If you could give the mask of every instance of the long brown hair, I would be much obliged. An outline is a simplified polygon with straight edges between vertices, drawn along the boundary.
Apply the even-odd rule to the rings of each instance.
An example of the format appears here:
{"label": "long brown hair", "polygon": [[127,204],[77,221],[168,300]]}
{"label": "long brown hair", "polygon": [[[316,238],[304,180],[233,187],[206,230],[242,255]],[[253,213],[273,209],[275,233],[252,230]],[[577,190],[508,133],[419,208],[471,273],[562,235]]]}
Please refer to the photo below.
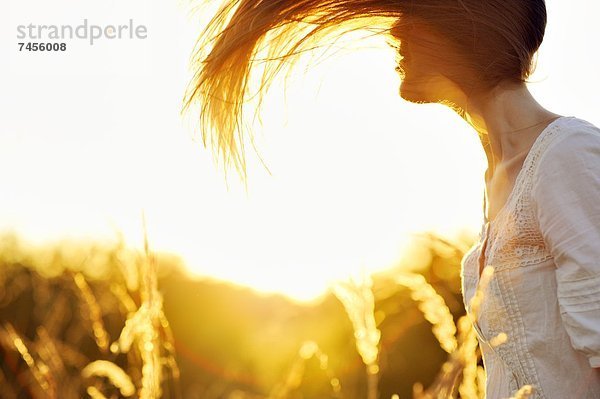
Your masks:
{"label": "long brown hair", "polygon": [[[246,165],[244,151],[244,135],[243,104],[250,99],[248,83],[251,72],[258,64],[263,66],[257,110],[273,78],[284,66],[291,67],[299,55],[335,36],[340,36],[351,31],[365,29],[384,35],[391,46],[399,46],[399,36],[395,34],[413,17],[424,21],[449,42],[462,58],[465,67],[474,72],[477,88],[484,90],[493,87],[502,81],[526,82],[532,71],[532,59],[543,39],[547,20],[545,0],[226,0],[199,36],[193,52],[192,63],[195,73],[185,93],[182,112],[186,111],[196,102],[200,103],[200,129],[205,148],[209,138],[215,155],[223,159],[225,171],[232,162],[242,177],[246,180]],[[266,58],[256,58],[257,53],[267,50]]]}

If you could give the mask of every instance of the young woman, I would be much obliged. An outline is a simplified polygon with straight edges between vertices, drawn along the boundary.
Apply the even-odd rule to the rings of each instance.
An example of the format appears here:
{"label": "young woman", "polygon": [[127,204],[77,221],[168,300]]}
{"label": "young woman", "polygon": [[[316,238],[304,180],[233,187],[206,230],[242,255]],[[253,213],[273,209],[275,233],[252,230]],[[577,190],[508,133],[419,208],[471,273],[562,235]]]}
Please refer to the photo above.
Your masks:
{"label": "young woman", "polygon": [[[201,123],[203,138],[209,133],[215,150],[244,175],[242,104],[248,96],[248,78],[260,49],[269,49],[261,89],[265,88],[283,63],[328,35],[364,28],[380,30],[398,48],[399,62],[396,68],[402,78],[400,96],[414,103],[442,103],[454,109],[478,134],[489,163],[485,174],[484,221],[479,241],[464,256],[461,267],[463,299],[468,312],[485,265],[494,271],[484,291],[475,325],[487,375],[487,399],[507,398],[524,385],[534,386],[533,398],[600,398],[600,129],[587,121],[547,110],[534,99],[525,84],[533,69],[532,59],[543,40],[547,18],[544,0],[532,0],[234,0],[226,4],[205,30],[196,56],[199,68],[186,99],[185,108],[198,99],[201,104]],[[494,347],[489,340],[505,332],[507,341]]]}

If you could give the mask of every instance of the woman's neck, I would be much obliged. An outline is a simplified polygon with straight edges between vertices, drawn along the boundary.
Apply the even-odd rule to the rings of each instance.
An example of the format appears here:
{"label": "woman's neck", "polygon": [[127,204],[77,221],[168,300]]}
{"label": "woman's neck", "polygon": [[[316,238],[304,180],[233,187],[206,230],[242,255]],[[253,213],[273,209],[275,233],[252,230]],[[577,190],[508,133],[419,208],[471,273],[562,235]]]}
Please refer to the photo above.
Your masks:
{"label": "woman's neck", "polygon": [[536,138],[551,121],[561,116],[545,109],[535,100],[524,83],[518,84],[511,84],[505,83],[497,86],[493,89],[481,95],[469,97],[464,107],[465,118],[479,133],[488,161],[488,171],[491,175],[498,165],[508,164],[523,157],[528,152]]}

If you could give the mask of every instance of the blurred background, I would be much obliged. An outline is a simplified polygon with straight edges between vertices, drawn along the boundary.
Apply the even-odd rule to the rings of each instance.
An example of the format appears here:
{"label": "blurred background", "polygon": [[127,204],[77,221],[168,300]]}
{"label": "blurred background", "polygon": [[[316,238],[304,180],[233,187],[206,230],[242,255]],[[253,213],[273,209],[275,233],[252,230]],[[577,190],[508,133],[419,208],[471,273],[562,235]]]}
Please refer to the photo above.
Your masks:
{"label": "blurred background", "polygon": [[[373,317],[381,333],[379,363],[379,397],[410,397],[414,382],[430,385],[448,356],[408,289],[395,280],[402,273],[422,274],[445,302],[455,322],[464,312],[460,296],[460,258],[475,240],[483,222],[482,205],[486,160],[475,132],[450,110],[440,105],[409,104],[398,97],[399,78],[394,69],[394,54],[382,38],[350,35],[327,50],[304,56],[284,86],[283,78],[273,83],[255,130],[258,154],[248,147],[248,190],[231,174],[227,179],[201,141],[193,121],[180,116],[181,99],[192,72],[188,64],[195,39],[220,2],[140,1],[7,0],[0,7],[0,49],[5,56],[0,68],[0,182],[0,231],[4,232],[1,248],[0,301],[2,356],[1,397],[27,397],[51,393],[52,374],[70,382],[69,395],[126,395],[121,391],[109,392],[99,376],[112,366],[90,371],[94,384],[75,378],[85,365],[102,358],[126,370],[141,397],[146,363],[166,363],[165,392],[192,398],[265,396],[328,397],[365,397],[368,389],[364,360],[356,347],[356,327],[332,287],[351,276],[372,275]],[[598,6],[590,0],[563,1],[547,1],[548,27],[529,88],[542,105],[556,113],[575,116],[600,125],[596,107],[600,58],[588,45],[600,36],[594,20]],[[85,21],[98,25],[136,24],[147,27],[146,39],[66,40],[66,52],[18,52],[17,25],[80,25]],[[130,336],[143,348],[132,356],[125,339],[115,351],[110,350],[133,315],[140,316],[128,325],[150,333]],[[144,231],[156,256],[155,268],[142,268],[140,259],[150,259],[144,248]],[[155,358],[144,356],[143,344],[170,341]],[[41,350],[54,341],[64,364],[51,364],[54,356]],[[156,276],[156,283],[146,281],[144,276]],[[123,270],[137,270],[132,278]]]}
{"label": "blurred background", "polygon": [[[138,392],[134,397],[203,398],[366,398],[368,387],[364,363],[356,346],[359,331],[349,318],[343,303],[332,292],[309,304],[296,302],[281,294],[260,294],[249,288],[211,279],[191,279],[180,258],[165,254],[156,254],[158,287],[163,299],[164,316],[170,323],[166,333],[162,318],[147,321],[156,332],[164,365],[161,394],[145,396]],[[146,305],[143,268],[138,268],[143,256],[122,246],[80,245],[41,246],[29,247],[13,237],[5,236],[2,241],[0,309],[1,398],[36,397],[78,398],[90,393],[88,386],[95,386],[107,397],[124,397],[112,379],[106,380],[103,374],[82,379],[81,370],[98,358],[119,365],[129,376],[135,386],[142,386],[144,336],[122,331],[127,324],[139,323]],[[381,398],[400,397],[410,399],[413,383],[431,384],[448,356],[432,332],[432,326],[412,296],[413,291],[395,282],[398,272],[391,271],[373,275],[371,288],[373,305],[365,318],[372,318],[381,337],[378,343],[378,390]],[[451,324],[464,313],[460,295],[459,262],[462,253],[448,243],[433,237],[424,237],[419,249],[430,259],[421,272],[447,304]],[[127,354],[114,352],[111,342],[120,343],[129,333],[136,344]],[[359,313],[364,304],[358,296],[351,305]],[[34,361],[29,364],[19,347],[24,348]],[[41,365],[47,366],[47,373],[34,373]],[[433,308],[441,304],[429,298]]]}

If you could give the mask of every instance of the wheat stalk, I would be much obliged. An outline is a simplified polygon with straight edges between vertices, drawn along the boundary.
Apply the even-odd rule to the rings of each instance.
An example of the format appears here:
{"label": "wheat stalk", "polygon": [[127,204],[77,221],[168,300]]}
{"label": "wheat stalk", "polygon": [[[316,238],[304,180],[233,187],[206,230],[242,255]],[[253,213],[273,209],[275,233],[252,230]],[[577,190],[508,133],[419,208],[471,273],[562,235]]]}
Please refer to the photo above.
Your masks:
{"label": "wheat stalk", "polygon": [[81,373],[84,378],[89,378],[93,376],[107,377],[113,385],[119,389],[121,395],[128,397],[133,395],[135,392],[135,388],[128,374],[115,364],[111,362],[103,360],[96,360],[87,365],[82,371]]}
{"label": "wheat stalk", "polygon": [[443,298],[435,290],[425,279],[422,275],[413,273],[402,273],[396,277],[395,282],[408,288],[411,290],[411,298],[418,302],[418,307],[421,311],[426,319],[432,324],[432,332],[439,342],[442,349],[449,353],[453,352],[457,347],[457,342],[455,336],[457,330],[451,313]]}
{"label": "wheat stalk", "polygon": [[379,344],[381,336],[381,331],[377,328],[374,313],[374,297],[372,289],[372,280],[370,276],[364,274],[358,279],[351,278],[346,282],[338,282],[333,285],[333,292],[343,305],[352,323],[354,331],[354,335],[358,352],[362,359],[366,367],[367,375],[367,399],[376,399],[378,394],[378,388],[377,390],[379,367],[378,362]]}
{"label": "wheat stalk", "polygon": [[283,382],[275,386],[268,398],[269,399],[285,399],[291,397],[291,392],[299,387],[302,381],[304,374],[306,361],[314,357],[319,360],[321,370],[325,371],[328,377],[333,393],[335,397],[341,397],[341,385],[339,379],[334,376],[328,365],[328,356],[322,352],[316,342],[310,340],[304,342],[298,352],[296,359]]}
{"label": "wheat stalk", "polygon": [[91,322],[92,332],[97,345],[103,352],[107,352],[109,339],[102,320],[102,312],[92,292],[83,275],[78,272],[73,275],[74,281],[78,289],[81,299],[87,310],[86,315]]}
{"label": "wheat stalk", "polygon": [[35,360],[24,341],[16,331],[11,323],[5,322],[4,328],[0,329],[0,343],[8,349],[12,346],[12,349],[16,351],[27,365],[34,379],[47,397],[51,399],[56,398],[56,386],[49,372],[48,366],[42,360]]}
{"label": "wheat stalk", "polygon": [[530,397],[535,391],[534,387],[530,385],[525,385],[519,389],[514,396],[509,399],[526,399]]}

